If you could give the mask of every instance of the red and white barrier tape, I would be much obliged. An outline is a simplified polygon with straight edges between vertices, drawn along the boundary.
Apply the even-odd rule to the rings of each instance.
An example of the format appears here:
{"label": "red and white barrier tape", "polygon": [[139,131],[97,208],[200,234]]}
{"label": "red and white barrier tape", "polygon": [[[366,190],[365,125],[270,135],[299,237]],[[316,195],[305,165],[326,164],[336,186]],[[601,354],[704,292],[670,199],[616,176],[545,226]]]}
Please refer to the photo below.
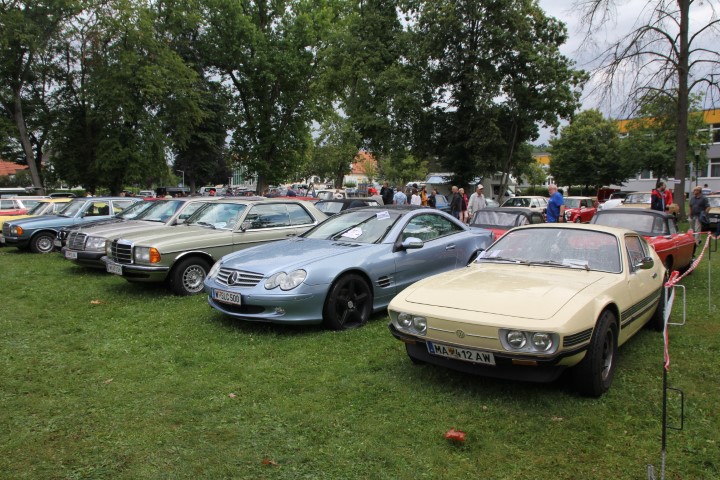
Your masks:
{"label": "red and white barrier tape", "polygon": [[664,344],[664,356],[665,362],[664,366],[665,370],[669,370],[670,363],[669,348],[668,324],[675,296],[675,292],[674,285],[692,272],[702,260],[709,245],[710,241],[710,235],[708,234],[707,239],[699,256],[694,260],[690,266],[682,275],[677,271],[673,271],[664,285],[666,296],[665,294],[666,303],[664,313],[664,326],[663,330]]}

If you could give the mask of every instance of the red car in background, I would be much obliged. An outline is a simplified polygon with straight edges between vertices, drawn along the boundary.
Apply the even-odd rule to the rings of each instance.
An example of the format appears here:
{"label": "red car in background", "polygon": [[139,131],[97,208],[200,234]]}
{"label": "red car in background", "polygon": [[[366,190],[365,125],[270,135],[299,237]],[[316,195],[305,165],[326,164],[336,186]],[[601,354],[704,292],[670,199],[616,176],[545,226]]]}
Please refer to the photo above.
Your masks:
{"label": "red car in background", "polygon": [[597,211],[597,200],[592,197],[573,196],[564,198],[565,208],[565,221],[573,223],[589,223]]}
{"label": "red car in background", "polygon": [[25,214],[42,200],[48,197],[29,197],[18,197],[4,198],[0,199],[0,215],[4,216],[21,215]]}
{"label": "red car in background", "polygon": [[670,214],[649,209],[639,208],[612,208],[598,211],[591,221],[592,224],[596,224],[631,229],[644,236],[650,245],[654,248],[668,270],[668,274],[674,270],[683,272],[689,268],[692,263],[696,247],[695,240],[692,229],[685,233],[678,231],[675,217]]}

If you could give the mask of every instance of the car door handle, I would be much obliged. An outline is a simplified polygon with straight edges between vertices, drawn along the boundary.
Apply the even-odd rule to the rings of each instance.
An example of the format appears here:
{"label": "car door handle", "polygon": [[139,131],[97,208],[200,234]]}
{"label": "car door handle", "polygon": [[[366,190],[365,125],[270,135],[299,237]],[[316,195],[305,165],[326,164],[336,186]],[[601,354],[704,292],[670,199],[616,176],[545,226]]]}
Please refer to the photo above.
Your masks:
{"label": "car door handle", "polygon": [[445,250],[453,250],[457,247],[453,244],[446,246]]}
{"label": "car door handle", "polygon": [[297,235],[296,233],[290,233],[285,235],[287,236],[285,237],[293,237]]}

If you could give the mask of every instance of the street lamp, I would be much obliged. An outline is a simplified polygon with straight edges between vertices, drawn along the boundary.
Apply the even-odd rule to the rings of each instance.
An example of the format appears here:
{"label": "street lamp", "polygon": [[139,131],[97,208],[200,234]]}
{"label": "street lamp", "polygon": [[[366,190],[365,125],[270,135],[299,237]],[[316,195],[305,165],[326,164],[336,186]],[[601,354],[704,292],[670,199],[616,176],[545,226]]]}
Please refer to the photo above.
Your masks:
{"label": "street lamp", "polygon": [[176,170],[176,172],[178,172],[182,174],[182,182],[181,187],[183,187],[185,186],[184,177],[185,172],[182,170]]}

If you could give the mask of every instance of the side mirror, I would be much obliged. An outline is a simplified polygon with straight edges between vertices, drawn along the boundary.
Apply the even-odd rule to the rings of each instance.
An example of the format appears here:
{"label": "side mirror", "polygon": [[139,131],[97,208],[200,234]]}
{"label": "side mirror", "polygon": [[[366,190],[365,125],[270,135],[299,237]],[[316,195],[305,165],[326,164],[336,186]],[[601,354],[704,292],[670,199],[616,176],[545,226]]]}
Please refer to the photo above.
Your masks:
{"label": "side mirror", "polygon": [[242,232],[243,232],[251,228],[252,226],[252,222],[250,221],[243,221],[240,228]]}
{"label": "side mirror", "polygon": [[649,256],[643,258],[640,262],[635,265],[635,269],[638,270],[650,269],[654,267],[654,260]]}
{"label": "side mirror", "polygon": [[406,250],[423,248],[424,242],[420,239],[416,237],[409,237],[401,243],[401,247]]}

